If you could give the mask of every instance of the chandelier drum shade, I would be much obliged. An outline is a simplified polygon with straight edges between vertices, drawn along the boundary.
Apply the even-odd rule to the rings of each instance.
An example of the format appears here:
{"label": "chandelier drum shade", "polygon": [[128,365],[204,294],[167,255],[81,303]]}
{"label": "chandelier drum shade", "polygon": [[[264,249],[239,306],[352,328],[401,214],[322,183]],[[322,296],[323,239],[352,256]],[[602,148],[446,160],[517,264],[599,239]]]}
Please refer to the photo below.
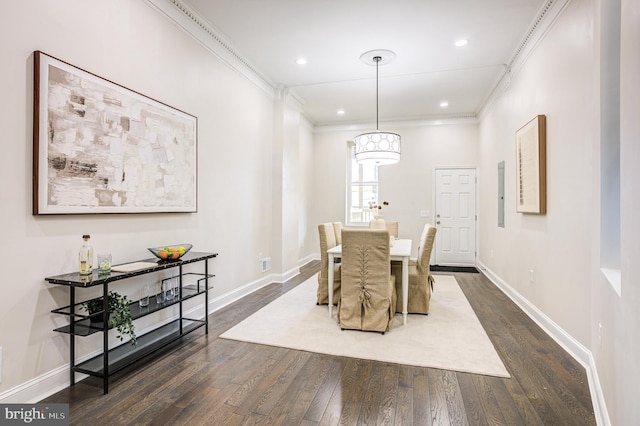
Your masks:
{"label": "chandelier drum shade", "polygon": [[393,52],[382,50],[377,50],[364,53],[360,58],[364,62],[370,64],[375,64],[376,68],[376,131],[367,133],[360,134],[354,138],[355,150],[355,158],[358,163],[384,165],[397,163],[400,159],[401,147],[401,139],[399,134],[379,131],[378,83],[379,79],[378,68],[381,62],[383,64],[390,62],[395,56]]}
{"label": "chandelier drum shade", "polygon": [[400,159],[400,149],[401,139],[398,134],[385,132],[372,132],[358,135],[354,140],[355,146],[355,152],[356,160],[360,163],[374,163],[380,165],[384,165],[397,163]]}

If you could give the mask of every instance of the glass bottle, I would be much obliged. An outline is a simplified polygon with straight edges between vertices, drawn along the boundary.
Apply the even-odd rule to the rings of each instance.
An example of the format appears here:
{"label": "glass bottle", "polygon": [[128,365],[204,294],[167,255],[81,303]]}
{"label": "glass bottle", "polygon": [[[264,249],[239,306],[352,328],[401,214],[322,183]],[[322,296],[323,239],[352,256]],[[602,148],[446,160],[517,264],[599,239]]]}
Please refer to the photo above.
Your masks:
{"label": "glass bottle", "polygon": [[89,242],[90,238],[90,235],[86,234],[82,236],[83,240],[83,243],[79,251],[79,271],[80,275],[87,275],[92,274],[93,268],[93,249]]}

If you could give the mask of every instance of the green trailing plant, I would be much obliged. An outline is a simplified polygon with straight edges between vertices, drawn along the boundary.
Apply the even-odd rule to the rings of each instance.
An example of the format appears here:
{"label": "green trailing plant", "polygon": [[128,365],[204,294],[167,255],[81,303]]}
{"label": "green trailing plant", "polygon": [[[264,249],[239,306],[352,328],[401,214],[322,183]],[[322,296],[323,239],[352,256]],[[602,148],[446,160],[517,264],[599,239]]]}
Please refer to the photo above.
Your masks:
{"label": "green trailing plant", "polygon": [[[116,292],[110,291],[108,295],[109,324],[118,332],[117,338],[123,341],[128,335],[133,346],[137,345],[135,329],[131,312],[129,306],[131,302],[126,295],[122,295]],[[103,307],[103,297],[90,300],[82,303],[81,307],[91,315],[102,311]]]}

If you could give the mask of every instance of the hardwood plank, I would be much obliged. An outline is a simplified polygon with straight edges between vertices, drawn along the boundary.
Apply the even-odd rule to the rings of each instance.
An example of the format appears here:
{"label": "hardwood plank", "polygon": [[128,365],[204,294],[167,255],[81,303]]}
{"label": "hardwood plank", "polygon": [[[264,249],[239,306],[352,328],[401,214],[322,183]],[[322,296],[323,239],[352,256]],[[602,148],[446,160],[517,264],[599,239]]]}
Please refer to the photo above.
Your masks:
{"label": "hardwood plank", "polygon": [[480,403],[482,407],[482,410],[486,417],[488,424],[495,425],[499,425],[522,424],[520,423],[508,423],[505,419],[503,414],[497,401],[487,377],[477,375],[473,375],[472,379],[471,379],[477,393],[480,397]]}
{"label": "hardwood plank", "polygon": [[414,375],[413,382],[413,418],[415,423],[420,425],[431,426],[432,424],[430,393],[429,386],[429,382],[426,374],[421,374],[419,373]]}
{"label": "hardwood plank", "polygon": [[463,402],[467,416],[467,421],[469,425],[485,425],[489,424],[487,417],[482,406],[482,400],[476,391],[473,381],[473,375],[466,373],[457,373],[458,382]]}
{"label": "hardwood plank", "polygon": [[467,416],[465,411],[465,407],[461,396],[461,392],[458,383],[456,373],[452,371],[443,370],[442,373],[446,400],[449,414],[452,424],[464,426],[468,426]]}
{"label": "hardwood plank", "polygon": [[377,420],[379,408],[381,404],[382,394],[379,389],[382,389],[385,378],[385,365],[377,363],[373,366],[367,388],[363,397],[363,401],[358,420],[360,424],[375,424]]}
{"label": "hardwood plank", "polygon": [[[301,424],[306,421],[318,393],[326,379],[331,373],[334,368],[335,360],[331,356],[316,354],[312,354],[301,372],[304,372],[307,377],[304,387],[293,402],[294,409],[293,411],[295,419],[299,418]],[[298,417],[298,412],[302,413]]]}
{"label": "hardwood plank", "polygon": [[350,358],[347,362],[340,380],[340,393],[342,404],[342,411],[340,415],[340,424],[355,424],[359,416],[362,404],[362,395],[367,387],[371,376],[372,364],[363,360]]}
{"label": "hardwood plank", "polygon": [[398,382],[399,372],[398,365],[388,364],[384,366],[384,376],[381,389],[380,390],[381,394],[377,420],[376,424],[383,424],[392,425],[395,417],[396,406],[398,390]]}
{"label": "hardwood plank", "polygon": [[[232,400],[237,408],[233,411],[247,416],[253,412],[258,414],[267,415],[285,390],[287,386],[302,366],[308,355],[299,351],[286,351],[286,353],[280,360],[273,360],[274,364],[266,364],[261,368],[260,375],[253,378],[251,382],[247,382],[251,386],[242,386],[242,392],[237,393],[230,398],[229,405],[233,405]],[[232,398],[238,395],[242,396],[241,400],[242,404],[238,405],[237,399]]]}
{"label": "hardwood plank", "polygon": [[302,421],[307,410],[319,386],[318,382],[323,370],[325,374],[329,365],[328,359],[325,367],[316,368],[321,361],[319,355],[315,354],[309,354],[307,361],[297,375],[291,385],[278,401],[268,415],[264,420],[264,424],[270,424],[279,425],[288,424],[297,425]]}
{"label": "hardwood plank", "polygon": [[413,394],[412,389],[405,387],[399,387],[398,391],[394,422],[391,424],[400,426],[401,425],[413,425]]}
{"label": "hardwood plank", "polygon": [[337,357],[332,364],[331,368],[325,378],[312,401],[310,406],[305,415],[304,419],[316,423],[320,423],[328,408],[337,388],[346,364],[347,358],[341,357]]}
{"label": "hardwood plank", "polygon": [[451,424],[451,420],[449,416],[448,408],[446,398],[446,392],[444,382],[444,378],[441,370],[433,369],[428,369],[427,376],[429,381],[430,397],[430,409],[432,424],[437,425],[444,425]]}

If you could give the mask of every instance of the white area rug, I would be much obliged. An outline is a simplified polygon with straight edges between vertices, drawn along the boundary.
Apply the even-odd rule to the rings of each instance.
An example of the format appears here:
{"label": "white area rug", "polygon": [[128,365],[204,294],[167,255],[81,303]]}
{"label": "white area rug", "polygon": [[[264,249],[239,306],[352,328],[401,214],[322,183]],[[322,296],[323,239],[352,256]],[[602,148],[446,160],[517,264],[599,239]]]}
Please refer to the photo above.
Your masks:
{"label": "white area rug", "polygon": [[429,316],[409,314],[407,324],[402,326],[402,314],[396,314],[390,330],[384,334],[346,330],[342,331],[337,322],[334,308],[333,318],[329,318],[327,305],[316,306],[317,277],[314,276],[255,313],[220,336],[223,338],[333,355],[360,358],[415,366],[436,368],[503,377],[510,377],[497,353],[454,277],[449,275],[434,275],[436,280],[432,296]]}

